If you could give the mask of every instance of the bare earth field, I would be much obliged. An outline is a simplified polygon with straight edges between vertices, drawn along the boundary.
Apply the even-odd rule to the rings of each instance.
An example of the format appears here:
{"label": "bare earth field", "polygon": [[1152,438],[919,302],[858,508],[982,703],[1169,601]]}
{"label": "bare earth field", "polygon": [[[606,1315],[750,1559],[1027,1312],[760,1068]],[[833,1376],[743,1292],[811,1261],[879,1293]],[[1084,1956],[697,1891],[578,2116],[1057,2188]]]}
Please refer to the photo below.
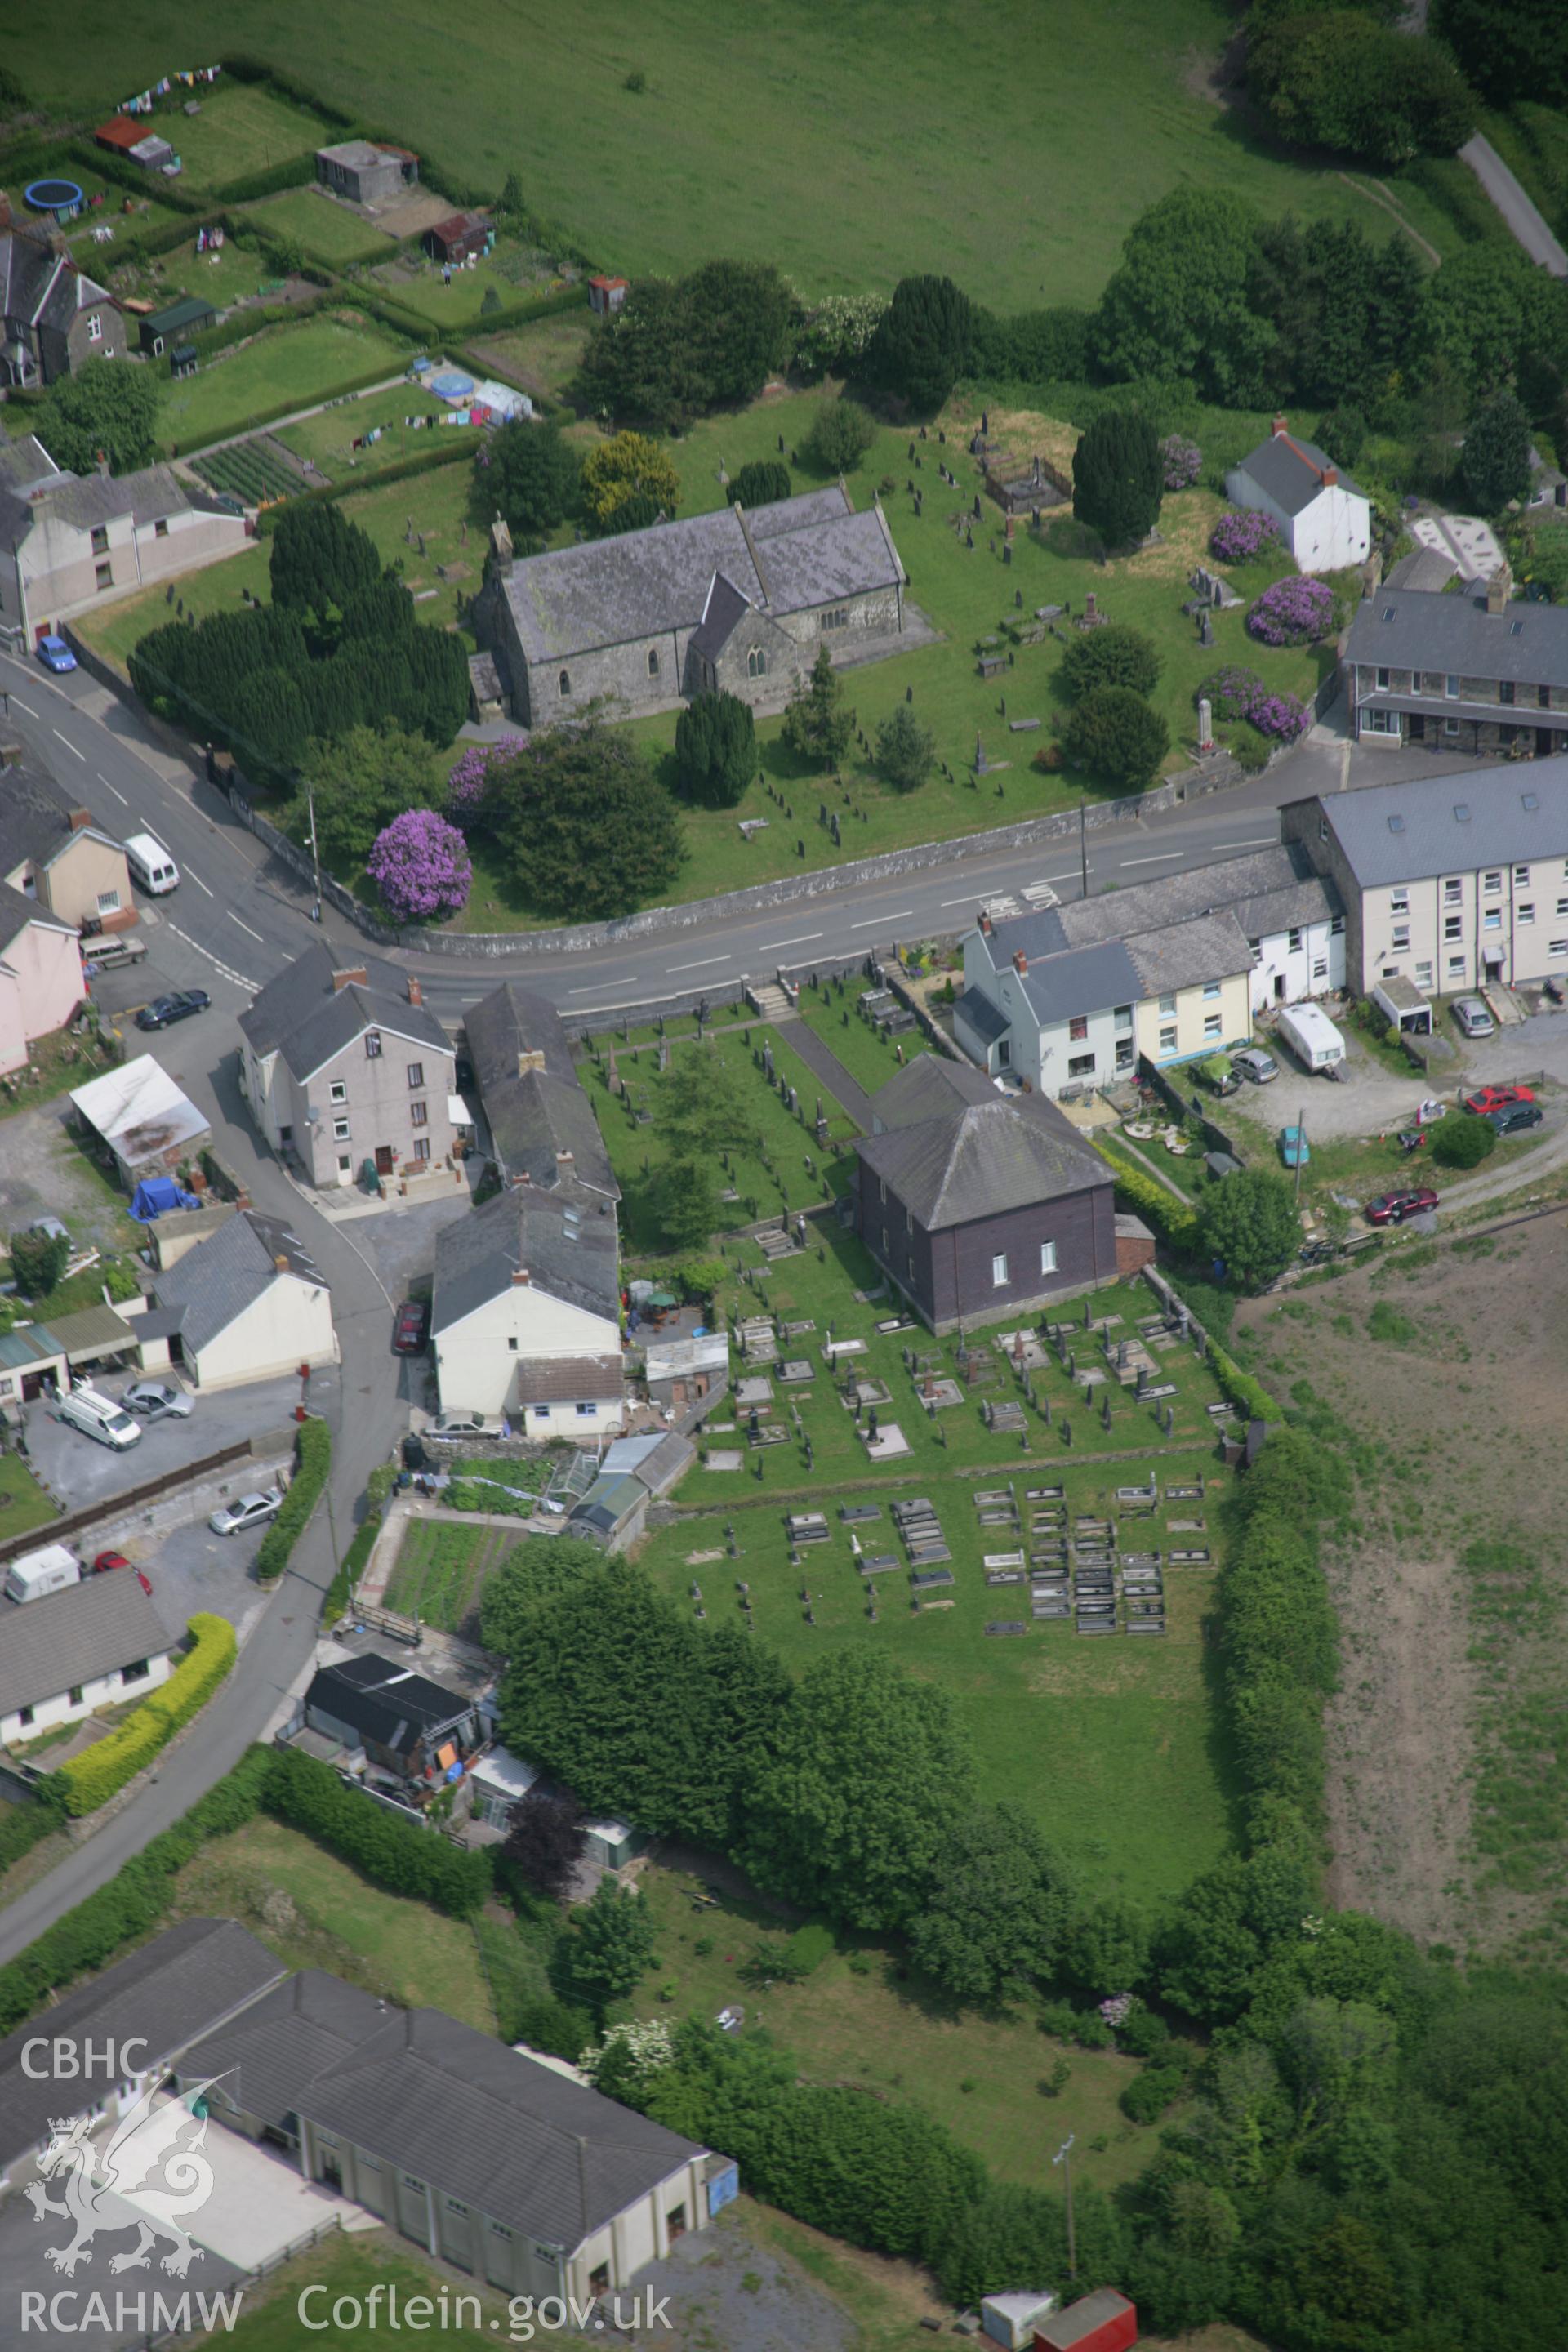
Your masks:
{"label": "bare earth field", "polygon": [[1468,1955],[1558,1960],[1568,1945],[1568,1458],[1563,1376],[1568,1351],[1568,1213],[1561,1212],[1448,1248],[1406,1243],[1366,1270],[1240,1309],[1237,1328],[1249,1363],[1277,1393],[1361,1454],[1360,1518],[1330,1570],[1342,1622],[1342,1685],[1330,1710],[1331,1895]]}

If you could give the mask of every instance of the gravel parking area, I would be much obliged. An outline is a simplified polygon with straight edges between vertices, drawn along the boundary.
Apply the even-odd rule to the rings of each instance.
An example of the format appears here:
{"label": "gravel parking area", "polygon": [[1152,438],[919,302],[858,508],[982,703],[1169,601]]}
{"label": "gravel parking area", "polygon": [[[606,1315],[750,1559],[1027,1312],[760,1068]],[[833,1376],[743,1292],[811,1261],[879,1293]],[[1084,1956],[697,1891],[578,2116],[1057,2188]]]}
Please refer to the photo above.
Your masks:
{"label": "gravel parking area", "polygon": [[47,1213],[65,1219],[77,1240],[112,1246],[124,1202],[118,1202],[66,1138],[62,1124],[69,1105],[63,1096],[39,1108],[17,1111],[0,1120],[0,1233],[26,1226]]}

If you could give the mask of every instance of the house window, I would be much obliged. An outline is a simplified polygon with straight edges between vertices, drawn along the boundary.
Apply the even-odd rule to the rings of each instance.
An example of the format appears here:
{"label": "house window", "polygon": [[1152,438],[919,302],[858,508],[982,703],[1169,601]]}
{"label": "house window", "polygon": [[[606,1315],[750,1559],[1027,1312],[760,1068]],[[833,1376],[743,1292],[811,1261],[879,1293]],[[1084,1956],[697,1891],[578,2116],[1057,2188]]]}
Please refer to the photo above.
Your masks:
{"label": "house window", "polygon": [[339,1154],[337,1161],[337,1168],[340,1178],[348,1178],[352,1173],[352,1154]]}
{"label": "house window", "polygon": [[95,343],[101,341],[103,331],[101,316],[96,312],[89,315],[87,323],[89,342]]}
{"label": "house window", "polygon": [[31,1704],[21,1707],[18,1711],[18,1721],[25,1727],[29,1726],[35,1721],[35,1708]]}
{"label": "house window", "polygon": [[1328,963],[1326,958],[1318,958],[1313,961],[1311,971],[1313,982],[1326,982],[1328,975]]}
{"label": "house window", "polygon": [[1457,674],[1447,674],[1445,681],[1445,698],[1454,699],[1458,698],[1460,688],[1460,679]]}
{"label": "house window", "polygon": [[1039,1270],[1042,1275],[1053,1274],[1057,1269],[1057,1245],[1054,1240],[1047,1240],[1040,1244],[1040,1265]]}
{"label": "house window", "polygon": [[1404,915],[1409,913],[1409,896],[1407,887],[1392,890],[1390,904],[1392,913],[1395,915]]}
{"label": "house window", "polygon": [[1500,931],[1501,928],[1501,910],[1498,908],[1487,908],[1483,915],[1483,930],[1487,932]]}
{"label": "house window", "polygon": [[1499,693],[1500,703],[1505,706],[1512,706],[1515,699],[1514,683],[1508,680],[1500,681]]}
{"label": "house window", "polygon": [[563,668],[559,672],[558,682],[558,692],[563,698],[571,694],[571,683],[569,671]]}
{"label": "house window", "polygon": [[403,2175],[403,2184],[405,2188],[421,2194],[425,2193],[426,2185],[422,2180],[414,2176],[408,2175]]}
{"label": "house window", "polygon": [[1222,1015],[1215,1014],[1205,1017],[1203,1033],[1205,1040],[1218,1040],[1222,1034]]}
{"label": "house window", "polygon": [[1444,937],[1446,942],[1457,941],[1462,938],[1463,929],[1463,917],[1457,915],[1449,915],[1444,917]]}
{"label": "house window", "polygon": [[1007,1258],[1004,1252],[992,1255],[992,1279],[993,1286],[1005,1286],[1008,1280]]}
{"label": "house window", "polygon": [[409,1106],[412,1127],[418,1128],[427,1125],[427,1104],[424,1101],[417,1101]]}
{"label": "house window", "polygon": [[406,1076],[408,1087],[412,1090],[424,1087],[424,1073],[422,1062],[406,1066]]}
{"label": "house window", "polygon": [[108,534],[106,526],[92,527],[90,534],[91,553],[95,556],[101,556],[108,551]]}
{"label": "house window", "polygon": [[97,592],[102,592],[111,587],[113,583],[111,563],[106,561],[95,565],[95,584]]}
{"label": "house window", "polygon": [[519,1343],[518,1336],[510,1335],[508,1340],[509,1350],[512,1352],[519,1352]]}
{"label": "house window", "polygon": [[1466,972],[1466,959],[1462,954],[1447,957],[1447,970],[1449,979],[1464,979]]}
{"label": "house window", "polygon": [[1390,672],[1387,667],[1379,667],[1376,671],[1376,687],[1378,690],[1387,690],[1390,685]]}
{"label": "house window", "polygon": [[885,1180],[879,1180],[879,1204],[885,1207],[888,1197],[887,1187]]}
{"label": "house window", "polygon": [[1397,733],[1399,729],[1399,721],[1397,714],[1385,709],[1376,708],[1363,713],[1364,731],[1387,735]]}
{"label": "house window", "polygon": [[1445,905],[1457,905],[1461,902],[1463,892],[1463,881],[1460,877],[1445,878],[1443,886]]}
{"label": "house window", "polygon": [[1177,1047],[1177,1030],[1173,1025],[1161,1028],[1159,1034],[1159,1050],[1163,1055],[1174,1054]]}
{"label": "house window", "polygon": [[578,1418],[592,1418],[595,1416],[597,1408],[594,1402],[579,1402],[575,1409]]}
{"label": "house window", "polygon": [[1446,736],[1457,738],[1460,731],[1459,721],[1456,719],[1449,718],[1444,719],[1444,732]]}
{"label": "house window", "polygon": [[766,674],[766,660],[764,651],[759,647],[753,647],[749,650],[747,657],[747,673],[750,677],[760,677]]}
{"label": "house window", "polygon": [[1113,1022],[1115,1032],[1119,1034],[1131,1034],[1132,1027],[1132,1009],[1131,1005],[1124,1005],[1115,1008],[1113,1014]]}
{"label": "house window", "polygon": [[913,1230],[913,1222],[912,1210],[906,1209],[906,1235],[912,1237]]}
{"label": "house window", "polygon": [[820,629],[825,632],[841,630],[849,625],[849,610],[847,605],[825,610],[820,616]]}
{"label": "house window", "polygon": [[413,1158],[417,1161],[427,1162],[430,1158],[430,1149],[429,1140],[426,1136],[418,1136],[414,1139],[413,1150]]}
{"label": "house window", "polygon": [[1434,966],[1430,961],[1417,961],[1415,967],[1415,983],[1418,988],[1429,988],[1433,985],[1434,974]]}
{"label": "house window", "polygon": [[122,1681],[126,1683],[144,1678],[147,1675],[150,1664],[145,1657],[130,1663],[121,1669]]}
{"label": "house window", "polygon": [[1076,1017],[1069,1021],[1068,1034],[1069,1042],[1081,1042],[1088,1038],[1088,1017]]}
{"label": "house window", "polygon": [[1521,902],[1515,908],[1515,920],[1517,925],[1532,924],[1535,919],[1535,909],[1533,902]]}
{"label": "house window", "polygon": [[1531,869],[1528,865],[1515,865],[1512,870],[1513,882],[1517,886],[1525,886],[1529,885]]}
{"label": "house window", "polygon": [[[499,2222],[492,2221],[489,2224],[489,2233],[503,2241],[510,2242],[512,2237],[512,2230]],[[606,2272],[605,2285],[608,2284]]]}
{"label": "house window", "polygon": [[1336,916],[1331,919],[1330,929],[1331,937],[1336,938],[1343,936],[1345,926],[1345,919],[1342,916]]}
{"label": "house window", "polygon": [[334,1081],[330,1084],[330,1100],[334,1104],[347,1103],[347,1087],[345,1081]]}
{"label": "house window", "polygon": [[469,2210],[467,2204],[448,2195],[445,2200],[447,2211],[465,2217]]}
{"label": "house window", "polygon": [[119,910],[121,903],[120,894],[116,889],[98,893],[98,912],[101,915]]}
{"label": "house window", "polygon": [[69,1703],[73,1706],[81,1706],[84,1702],[84,1692],[82,1685],[71,1687],[68,1695]]}
{"label": "house window", "polygon": [[163,518],[157,518],[154,522],[154,539],[166,539],[169,534],[169,527],[167,520]]}
{"label": "house window", "polygon": [[366,1058],[380,1058],[382,1052],[382,1039],[379,1032],[373,1030],[366,1033],[364,1042]]}
{"label": "house window", "polygon": [[532,1408],[534,1418],[539,1421],[549,1419],[551,1415],[551,1408],[547,1405],[537,1405]]}
{"label": "house window", "polygon": [[1288,931],[1288,952],[1298,953],[1301,950],[1302,938],[1300,929],[1293,929]]}
{"label": "house window", "polygon": [[1068,1057],[1068,1073],[1070,1079],[1091,1078],[1095,1073],[1096,1062],[1094,1053]]}
{"label": "house window", "polygon": [[1176,1009],[1175,998],[1173,994],[1162,995],[1159,1001],[1158,1009],[1161,1015],[1164,1016],[1174,1015]]}
{"label": "house window", "polygon": [[998,1067],[1006,1068],[1010,1064],[1010,1043],[1005,1038],[997,1042]]}
{"label": "house window", "polygon": [[[1204,984],[1203,993],[1205,1000],[1217,1000],[1221,993],[1221,984],[1217,980]],[[1299,933],[1293,936],[1295,943],[1299,943]]]}
{"label": "house window", "polygon": [[1411,926],[1407,923],[1394,925],[1392,944],[1394,951],[1409,950]]}
{"label": "house window", "polygon": [[1483,892],[1488,895],[1494,895],[1500,892],[1502,886],[1502,877],[1500,869],[1493,869],[1485,873],[1483,879]]}
{"label": "house window", "polygon": [[1568,958],[1568,939],[1559,939],[1549,942],[1548,956],[1555,961]]}
{"label": "house window", "polygon": [[659,658],[657,649],[649,648],[647,655],[647,673],[650,677],[659,676]]}
{"label": "house window", "polygon": [[348,1142],[351,1139],[351,1124],[349,1118],[345,1117],[333,1119],[333,1140],[340,1142]]}

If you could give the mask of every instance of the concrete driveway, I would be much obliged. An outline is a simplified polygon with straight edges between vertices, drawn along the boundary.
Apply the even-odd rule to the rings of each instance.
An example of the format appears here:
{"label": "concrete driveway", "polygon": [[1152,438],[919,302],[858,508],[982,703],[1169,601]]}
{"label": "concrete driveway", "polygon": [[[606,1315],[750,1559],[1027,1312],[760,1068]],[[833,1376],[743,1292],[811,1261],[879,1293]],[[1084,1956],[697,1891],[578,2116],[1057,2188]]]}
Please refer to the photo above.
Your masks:
{"label": "concrete driveway", "polygon": [[[191,1391],[195,1408],[187,1419],[166,1418],[144,1424],[140,1443],[123,1453],[116,1452],[55,1419],[46,1399],[26,1407],[26,1435],[32,1464],[38,1475],[73,1509],[101,1503],[108,1508],[117,1495],[163,1475],[174,1475],[191,1463],[226,1445],[286,1427],[301,1393],[297,1377],[216,1392]],[[335,1369],[311,1376],[310,1403],[319,1412],[335,1409],[339,1374]],[[92,1385],[117,1398],[141,1375],[130,1371],[96,1377]],[[244,1473],[224,1473],[226,1480]]]}
{"label": "concrete driveway", "polygon": [[[19,2195],[0,2200],[0,2341],[9,2347],[68,2343],[75,2352],[114,2352],[144,2346],[154,2326],[153,2296],[178,2297],[188,2286],[195,2295],[238,2287],[240,2268],[212,2252],[195,2263],[183,2284],[160,2270],[156,2253],[149,2270],[111,2273],[111,2258],[131,2252],[140,2239],[140,2227],[131,2209],[116,2200],[117,2220],[93,2241],[89,2257],[69,2280],[47,2262],[45,2250],[68,2242],[69,2231],[58,2219],[40,2221]],[[60,2324],[58,2331],[49,2325],[49,2304],[41,2321],[32,2315],[39,2306],[23,2305],[23,2295],[68,2298],[54,2308]],[[108,2325],[100,2326],[89,2300],[97,2293]],[[144,2319],[137,2305],[142,2295],[147,2298]],[[59,2190],[51,2187],[49,2194],[59,2202]]]}

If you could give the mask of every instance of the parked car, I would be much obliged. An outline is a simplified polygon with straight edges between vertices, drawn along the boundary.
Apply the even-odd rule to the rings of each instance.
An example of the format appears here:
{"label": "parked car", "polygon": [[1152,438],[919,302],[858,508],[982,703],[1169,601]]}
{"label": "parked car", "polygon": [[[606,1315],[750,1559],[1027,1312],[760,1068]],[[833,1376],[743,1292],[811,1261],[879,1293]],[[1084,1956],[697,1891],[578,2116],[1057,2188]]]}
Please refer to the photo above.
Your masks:
{"label": "parked car", "polygon": [[1535,1100],[1533,1091],[1526,1087],[1479,1087],[1462,1097],[1462,1108],[1466,1111],[1480,1117],[1517,1105],[1531,1105]]}
{"label": "parked car", "polygon": [[1281,1129],[1279,1138],[1279,1148],[1284,1164],[1289,1168],[1308,1165],[1310,1160],[1310,1144],[1304,1129],[1294,1124]]}
{"label": "parked car", "polygon": [[161,996],[139,1010],[135,1016],[136,1025],[144,1031],[163,1028],[209,1009],[210,998],[205,991],[195,989]]}
{"label": "parked car", "polygon": [[153,1594],[153,1585],[147,1575],[142,1570],[135,1570],[134,1573],[137,1580],[144,1593],[150,1598]]}
{"label": "parked car", "polygon": [[1496,1024],[1490,1011],[1479,996],[1467,996],[1456,1000],[1452,1007],[1454,1019],[1463,1034],[1468,1038],[1485,1038],[1494,1034]]}
{"label": "parked car", "polygon": [[1531,1101],[1508,1104],[1483,1114],[1500,1136],[1528,1129],[1542,1123],[1545,1115],[1539,1105]]}
{"label": "parked car", "polygon": [[1438,1194],[1429,1187],[1418,1187],[1377,1196],[1366,1204],[1365,1214],[1369,1223],[1375,1226],[1402,1223],[1407,1217],[1436,1210],[1440,1205]]}
{"label": "parked car", "polygon": [[1224,1098],[1238,1091],[1239,1083],[1228,1055],[1221,1054],[1210,1057],[1198,1065],[1198,1075],[1215,1096]]}
{"label": "parked car", "polygon": [[54,673],[62,674],[75,670],[78,666],[76,657],[65,641],[57,635],[49,634],[39,639],[37,648],[37,656],[46,667]]}
{"label": "parked car", "polygon": [[1272,1056],[1261,1047],[1244,1047],[1229,1056],[1233,1071],[1254,1083],[1261,1085],[1271,1081],[1279,1076],[1279,1066]]}
{"label": "parked car", "polygon": [[500,1433],[499,1423],[479,1412],[453,1410],[437,1414],[426,1427],[423,1433],[425,1437],[437,1440],[463,1440],[478,1437],[497,1437]]}
{"label": "parked car", "polygon": [[210,1517],[208,1524],[212,1530],[221,1536],[227,1536],[262,1525],[271,1520],[280,1507],[284,1496],[278,1488],[244,1495],[233,1503],[218,1507]]}
{"label": "parked car", "polygon": [[394,1350],[405,1355],[418,1355],[425,1352],[429,1338],[430,1308],[426,1302],[408,1301],[400,1307],[395,1319],[393,1341]]}
{"label": "parked car", "polygon": [[118,1571],[129,1569],[131,1564],[126,1556],[116,1550],[105,1550],[97,1555],[90,1565],[94,1574]]}
{"label": "parked car", "polygon": [[121,1400],[127,1410],[149,1421],[168,1417],[183,1419],[190,1416],[194,1410],[194,1399],[170,1382],[143,1379],[124,1392]]}

